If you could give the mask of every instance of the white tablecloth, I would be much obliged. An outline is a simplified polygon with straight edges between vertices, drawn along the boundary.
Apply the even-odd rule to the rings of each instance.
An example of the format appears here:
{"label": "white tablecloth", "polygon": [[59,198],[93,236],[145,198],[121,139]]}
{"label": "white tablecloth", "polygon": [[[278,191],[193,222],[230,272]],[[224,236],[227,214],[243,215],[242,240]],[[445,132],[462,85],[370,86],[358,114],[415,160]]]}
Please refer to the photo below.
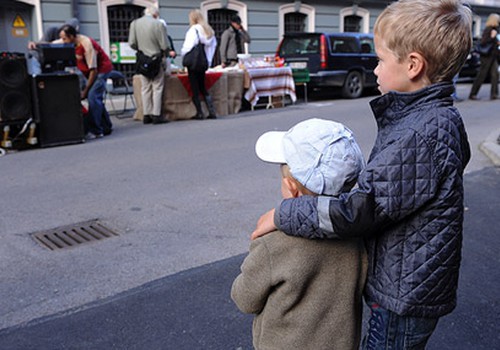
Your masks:
{"label": "white tablecloth", "polygon": [[250,79],[249,86],[244,96],[246,100],[248,100],[252,106],[256,105],[260,97],[269,96],[278,96],[289,95],[294,103],[296,100],[295,86],[293,78],[291,67],[278,67],[276,68],[250,68],[246,70]]}

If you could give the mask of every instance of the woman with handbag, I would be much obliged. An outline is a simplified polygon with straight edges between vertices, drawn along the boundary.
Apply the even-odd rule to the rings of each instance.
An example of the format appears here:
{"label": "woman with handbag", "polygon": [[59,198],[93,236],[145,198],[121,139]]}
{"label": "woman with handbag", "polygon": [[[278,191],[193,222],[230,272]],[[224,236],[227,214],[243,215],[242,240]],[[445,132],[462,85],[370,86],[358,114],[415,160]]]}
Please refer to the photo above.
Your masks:
{"label": "woman with handbag", "polygon": [[488,16],[485,29],[482,34],[479,45],[480,59],[480,68],[477,76],[474,81],[470,92],[469,99],[474,100],[478,100],[477,94],[479,91],[482,84],[486,79],[489,74],[491,86],[490,99],[493,100],[497,99],[498,95],[498,47],[500,43],[497,38],[500,19],[500,15],[493,13]]}
{"label": "woman with handbag", "polygon": [[192,99],[197,112],[193,119],[204,119],[199,96],[200,92],[204,96],[209,112],[208,119],[216,119],[216,114],[212,99],[205,87],[205,72],[211,65],[217,43],[212,27],[205,20],[200,10],[194,9],[189,14],[190,27],[186,33],[184,42],[181,51],[183,58],[183,63],[188,69],[188,76],[191,88],[193,94]]}

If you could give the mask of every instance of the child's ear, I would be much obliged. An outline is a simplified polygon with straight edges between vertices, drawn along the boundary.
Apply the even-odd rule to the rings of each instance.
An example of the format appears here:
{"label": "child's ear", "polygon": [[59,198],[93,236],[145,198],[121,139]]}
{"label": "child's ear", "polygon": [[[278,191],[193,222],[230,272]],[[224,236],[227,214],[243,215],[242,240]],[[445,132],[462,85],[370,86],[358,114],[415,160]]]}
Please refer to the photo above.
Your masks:
{"label": "child's ear", "polygon": [[299,196],[300,194],[298,187],[295,181],[288,177],[284,177],[286,178],[283,178],[283,185],[285,186],[292,198],[295,198]]}
{"label": "child's ear", "polygon": [[426,67],[427,64],[425,58],[420,54],[416,52],[411,52],[408,56],[408,78],[411,80],[419,79],[425,75]]}

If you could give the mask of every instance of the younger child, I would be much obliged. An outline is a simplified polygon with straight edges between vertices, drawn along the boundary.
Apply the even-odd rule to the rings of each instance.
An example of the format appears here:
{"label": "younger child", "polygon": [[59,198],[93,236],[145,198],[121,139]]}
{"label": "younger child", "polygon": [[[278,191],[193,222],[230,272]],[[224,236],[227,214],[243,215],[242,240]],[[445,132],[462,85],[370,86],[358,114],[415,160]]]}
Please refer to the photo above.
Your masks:
{"label": "younger child", "polygon": [[472,14],[470,9],[458,0],[401,0],[390,4],[379,16],[374,27],[375,48],[379,59],[375,72],[382,96],[370,102],[378,127],[378,134],[366,168],[360,175],[357,189],[337,197],[317,197],[304,196],[283,201],[277,211],[272,210],[260,218],[253,239],[277,227],[289,235],[313,238],[335,238],[366,237],[369,260],[368,276],[364,294],[372,313],[364,349],[424,349],[440,318],[455,309],[461,253],[464,208],[463,201],[463,172],[470,158],[470,150],[463,122],[451,96],[454,90],[452,79],[458,73],[470,50]]}
{"label": "younger child", "polygon": [[[346,240],[317,241],[288,236],[281,232],[277,231],[252,242],[249,253],[241,268],[242,272],[233,283],[231,296],[241,311],[255,314],[253,329],[253,344],[256,349],[328,349],[357,350],[360,342],[361,309],[362,305],[361,298],[367,267],[367,261],[362,242],[356,239]],[[305,194],[336,196],[352,187],[364,165],[363,157],[351,132],[341,124],[331,121],[316,119],[309,119],[298,124],[287,132],[269,132],[262,135],[256,143],[256,152],[259,158],[265,161],[281,164],[282,180],[281,186],[283,198],[294,198]]]}

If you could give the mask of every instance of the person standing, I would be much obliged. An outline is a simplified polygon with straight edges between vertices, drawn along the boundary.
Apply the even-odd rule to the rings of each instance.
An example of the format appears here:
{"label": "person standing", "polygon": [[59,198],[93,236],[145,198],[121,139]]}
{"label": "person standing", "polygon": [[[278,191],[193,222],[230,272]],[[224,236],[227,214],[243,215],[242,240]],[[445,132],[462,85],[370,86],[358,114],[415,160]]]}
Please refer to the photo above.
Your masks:
{"label": "person standing", "polygon": [[88,99],[89,109],[89,117],[85,124],[85,130],[87,133],[87,139],[95,139],[111,133],[112,129],[112,124],[107,111],[105,107],[103,98],[105,90],[106,83],[109,73],[113,70],[113,66],[108,56],[95,40],[87,36],[77,33],[76,28],[68,24],[61,27],[59,34],[60,41],[66,44],[74,44],[77,67],[86,79],[86,83],[81,93],[81,99]]}
{"label": "person standing", "polygon": [[481,54],[480,61],[480,67],[479,72],[474,81],[470,92],[469,99],[474,100],[478,100],[477,94],[479,91],[481,86],[488,76],[489,75],[491,84],[490,99],[495,100],[498,96],[498,46],[500,43],[497,37],[500,18],[499,14],[491,13],[488,18],[480,40],[480,45],[491,45],[491,49],[489,53],[485,55]]}
{"label": "person standing", "polygon": [[[212,27],[205,20],[200,10],[194,9],[189,14],[190,27],[186,33],[184,42],[181,51],[182,56],[186,55],[189,52],[200,42],[204,45],[204,49],[208,63],[208,67],[211,66],[217,43]],[[193,96],[192,95],[192,100],[196,108],[197,114],[192,118],[197,119],[202,119],[204,118],[199,97],[200,92],[204,96],[209,112],[208,119],[216,119],[216,112],[214,107],[212,98],[207,91],[205,85],[205,71],[199,71],[188,69],[188,76]]]}
{"label": "person standing", "polygon": [[357,189],[338,197],[324,196],[317,197],[305,196],[283,200],[278,209],[269,211],[260,218],[252,235],[253,239],[277,228],[290,235],[311,238],[345,239],[355,237],[365,237],[369,264],[364,296],[370,312],[367,334],[363,342],[363,350],[423,350],[441,318],[456,308],[463,232],[464,206],[463,174],[471,155],[467,134],[459,111],[453,105],[451,95],[454,90],[452,79],[460,70],[470,51],[472,40],[472,11],[459,0],[399,0],[388,5],[374,23],[374,40],[378,63],[374,70],[381,95],[369,102],[378,126],[377,136],[366,167],[359,175]]}
{"label": "person standing", "polygon": [[[360,344],[362,313],[362,294],[368,263],[362,239],[338,240],[312,240],[288,236],[282,232],[276,231],[252,242],[249,253],[241,266],[241,271],[232,284],[231,297],[241,311],[254,314],[253,331],[253,344],[255,349],[329,349],[358,350]],[[352,187],[365,164],[361,151],[350,130],[343,125],[333,121],[314,118],[299,122],[287,132],[271,131],[260,136],[255,145],[256,155],[263,161],[280,165],[282,175],[281,190],[283,198],[296,198],[303,195],[316,196],[321,195],[338,196]]]}
{"label": "person standing", "polygon": [[237,54],[244,53],[244,43],[250,43],[251,39],[249,35],[241,25],[241,18],[237,15],[232,15],[230,22],[230,26],[223,33],[221,37],[220,54],[221,60],[221,64],[223,68],[227,67],[234,66],[238,63],[238,59]]}
{"label": "person standing", "polygon": [[[133,21],[130,26],[128,44],[135,50],[140,51],[145,55],[151,57],[160,55],[164,56],[169,49],[166,26],[159,21],[159,12],[158,8],[154,6],[150,6],[145,11],[142,17]],[[150,78],[140,75],[141,85],[141,94],[143,106],[143,124],[161,124],[169,121],[161,116],[161,112],[165,75],[163,64],[161,64],[159,71],[154,78]]]}

